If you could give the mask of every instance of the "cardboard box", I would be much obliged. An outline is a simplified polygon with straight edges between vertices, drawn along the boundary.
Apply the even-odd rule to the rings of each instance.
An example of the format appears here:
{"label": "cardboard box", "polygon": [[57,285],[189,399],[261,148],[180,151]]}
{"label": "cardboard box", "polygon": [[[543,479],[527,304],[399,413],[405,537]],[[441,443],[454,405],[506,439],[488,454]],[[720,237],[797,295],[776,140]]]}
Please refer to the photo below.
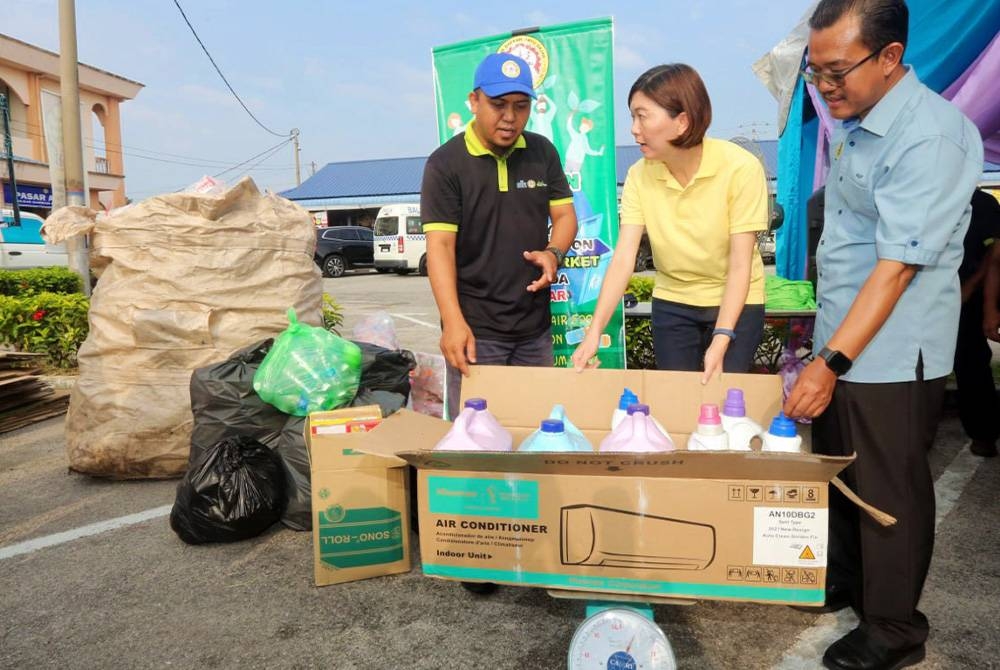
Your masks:
{"label": "cardboard box", "polygon": [[[424,574],[447,579],[527,585],[575,591],[692,599],[713,599],[795,604],[823,603],[827,549],[828,482],[853,459],[849,457],[735,452],[677,452],[666,454],[560,454],[429,452],[450,424],[404,411],[386,420],[371,435],[385,449],[395,440],[399,456],[419,468],[418,491],[422,562]],[[743,388],[750,417],[765,427],[782,406],[781,379],[770,375],[727,375],[703,387],[698,373],[598,370],[577,374],[573,370],[476,366],[463,384],[463,397],[487,397],[490,410],[514,435],[515,444],[535,429],[557,401],[565,406],[569,418],[597,445],[608,431],[611,415],[624,386],[634,390],[682,447],[704,401],[722,403],[727,387]]]}
{"label": "cardboard box", "polygon": [[408,482],[406,464],[368,431],[382,415],[378,405],[310,414],[306,422],[305,437],[310,457],[311,473],[315,583],[319,586],[410,571],[409,541]]}

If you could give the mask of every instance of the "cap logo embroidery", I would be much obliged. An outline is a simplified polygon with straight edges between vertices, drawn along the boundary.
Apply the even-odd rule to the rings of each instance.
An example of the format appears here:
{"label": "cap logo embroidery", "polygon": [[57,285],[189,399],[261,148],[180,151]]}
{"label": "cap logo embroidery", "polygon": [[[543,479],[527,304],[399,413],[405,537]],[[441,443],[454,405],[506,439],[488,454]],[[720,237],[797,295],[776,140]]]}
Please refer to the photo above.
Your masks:
{"label": "cap logo embroidery", "polygon": [[520,74],[520,67],[514,60],[506,60],[501,67],[502,73],[507,77],[513,79],[517,78]]}

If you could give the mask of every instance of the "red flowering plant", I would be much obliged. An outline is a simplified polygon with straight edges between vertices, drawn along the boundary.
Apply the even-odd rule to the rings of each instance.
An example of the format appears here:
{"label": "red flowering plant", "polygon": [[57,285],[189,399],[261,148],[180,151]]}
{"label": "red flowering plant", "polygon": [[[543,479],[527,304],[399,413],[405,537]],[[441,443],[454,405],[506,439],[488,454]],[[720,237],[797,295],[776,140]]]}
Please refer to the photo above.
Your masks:
{"label": "red flowering plant", "polygon": [[48,363],[55,368],[65,369],[75,367],[77,350],[87,335],[89,302],[83,294],[60,294],[44,292],[17,297],[0,295],[0,343],[10,346],[19,351],[48,354]]}

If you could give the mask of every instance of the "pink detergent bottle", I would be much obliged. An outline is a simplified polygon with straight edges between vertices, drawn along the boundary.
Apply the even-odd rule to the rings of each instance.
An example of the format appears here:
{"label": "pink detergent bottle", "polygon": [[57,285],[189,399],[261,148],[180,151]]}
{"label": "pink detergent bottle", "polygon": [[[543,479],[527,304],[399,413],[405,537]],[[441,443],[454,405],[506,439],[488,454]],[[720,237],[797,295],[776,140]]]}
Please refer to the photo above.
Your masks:
{"label": "pink detergent bottle", "polygon": [[687,447],[689,451],[715,451],[728,449],[728,438],[723,428],[718,405],[707,403],[701,405],[699,417],[695,432],[690,435]]}
{"label": "pink detergent bottle", "polygon": [[486,400],[481,398],[473,398],[465,401],[463,409],[455,420],[451,429],[436,446],[434,450],[465,451],[511,451],[513,447],[512,436],[496,419],[488,410]]}
{"label": "pink detergent bottle", "polygon": [[630,405],[627,410],[627,416],[599,445],[599,452],[641,452],[641,453],[674,451],[675,447],[669,436],[660,431],[649,414],[649,405],[636,403]]}

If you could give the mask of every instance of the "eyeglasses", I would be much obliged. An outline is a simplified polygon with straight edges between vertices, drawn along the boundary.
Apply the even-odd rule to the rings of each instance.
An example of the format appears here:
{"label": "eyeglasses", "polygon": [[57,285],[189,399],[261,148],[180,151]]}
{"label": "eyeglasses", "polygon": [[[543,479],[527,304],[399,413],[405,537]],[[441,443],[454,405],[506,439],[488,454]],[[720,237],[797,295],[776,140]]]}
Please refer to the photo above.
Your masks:
{"label": "eyeglasses", "polygon": [[831,72],[827,73],[804,69],[799,71],[806,83],[817,87],[821,81],[826,83],[835,88],[841,88],[845,83],[847,76],[852,72],[868,61],[878,56],[889,45],[886,44],[871,53],[863,59],[847,69],[841,72]]}

